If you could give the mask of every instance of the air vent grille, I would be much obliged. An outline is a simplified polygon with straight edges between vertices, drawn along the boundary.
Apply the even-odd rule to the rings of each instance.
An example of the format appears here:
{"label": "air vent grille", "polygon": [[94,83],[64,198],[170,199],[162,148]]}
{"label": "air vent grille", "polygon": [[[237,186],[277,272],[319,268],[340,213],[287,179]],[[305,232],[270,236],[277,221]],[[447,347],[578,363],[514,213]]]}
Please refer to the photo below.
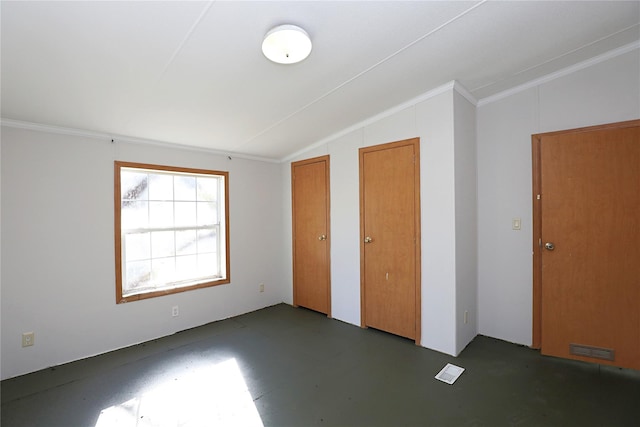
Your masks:
{"label": "air vent grille", "polygon": [[615,353],[613,349],[609,349],[590,346],[575,344],[569,344],[569,350],[570,354],[580,356],[601,359],[605,360],[614,361],[615,359]]}

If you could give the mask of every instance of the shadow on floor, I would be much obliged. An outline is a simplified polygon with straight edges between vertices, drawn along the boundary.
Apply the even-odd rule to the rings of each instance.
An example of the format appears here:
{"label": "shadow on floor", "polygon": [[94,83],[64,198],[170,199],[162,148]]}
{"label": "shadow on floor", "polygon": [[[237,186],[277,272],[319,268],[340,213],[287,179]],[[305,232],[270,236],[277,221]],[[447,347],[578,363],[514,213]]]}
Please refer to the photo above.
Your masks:
{"label": "shadow on floor", "polygon": [[[3,381],[1,385],[2,407],[1,420],[4,427],[40,426],[49,427],[192,426],[473,426],[637,426],[640,419],[640,372],[546,357],[528,348],[481,336],[476,337],[457,359],[416,345],[412,341],[371,329],[361,329],[307,310],[282,304],[199,327],[167,337],[95,357]],[[464,367],[465,371],[452,386],[433,378],[447,362]]]}

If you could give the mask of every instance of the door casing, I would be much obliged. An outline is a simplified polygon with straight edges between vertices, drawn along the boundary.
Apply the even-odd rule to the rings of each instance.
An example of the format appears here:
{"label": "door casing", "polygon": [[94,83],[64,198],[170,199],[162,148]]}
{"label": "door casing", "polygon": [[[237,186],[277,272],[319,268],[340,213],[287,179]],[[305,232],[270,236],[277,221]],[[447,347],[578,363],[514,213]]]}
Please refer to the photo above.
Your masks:
{"label": "door casing", "polygon": [[640,126],[640,120],[632,120],[628,121],[607,124],[560,131],[532,135],[532,196],[533,218],[533,301],[532,348],[540,349],[542,344],[542,253],[543,249],[542,232],[542,187],[541,142],[543,137],[569,133],[589,132],[610,129],[619,129]]}
{"label": "door casing", "polygon": [[[296,266],[299,261],[296,248],[297,248],[298,239],[304,236],[297,236],[298,221],[296,193],[296,179],[295,174],[296,168],[303,167],[319,163],[324,164],[324,194],[314,195],[309,195],[321,198],[320,201],[324,201],[324,207],[321,211],[313,212],[310,214],[324,216],[324,230],[308,230],[314,235],[305,237],[312,240],[323,247],[325,252],[323,254],[326,261],[326,266],[321,266],[327,281],[321,285],[326,287],[326,300],[321,303],[326,306],[321,308],[313,306],[301,305],[307,308],[313,309],[324,313],[331,318],[331,286],[330,227],[330,157],[327,155],[299,161],[291,163],[292,207],[292,244],[293,266],[293,305],[297,307],[299,304],[299,290],[300,284],[296,279],[299,272]],[[321,235],[325,235],[325,240],[316,240]],[[318,250],[322,249],[319,245]]]}
{"label": "door casing", "polygon": [[364,195],[365,178],[364,173],[364,155],[369,152],[386,150],[409,145],[413,146],[414,160],[414,173],[413,179],[414,191],[413,198],[414,220],[414,233],[415,279],[415,341],[416,345],[420,345],[421,339],[421,260],[420,195],[420,158],[419,154],[420,142],[420,138],[413,138],[404,140],[362,148],[359,151],[360,173],[360,258],[361,302],[361,327],[367,328],[366,305],[365,258],[365,239],[367,230],[365,230],[364,207],[365,206]]}

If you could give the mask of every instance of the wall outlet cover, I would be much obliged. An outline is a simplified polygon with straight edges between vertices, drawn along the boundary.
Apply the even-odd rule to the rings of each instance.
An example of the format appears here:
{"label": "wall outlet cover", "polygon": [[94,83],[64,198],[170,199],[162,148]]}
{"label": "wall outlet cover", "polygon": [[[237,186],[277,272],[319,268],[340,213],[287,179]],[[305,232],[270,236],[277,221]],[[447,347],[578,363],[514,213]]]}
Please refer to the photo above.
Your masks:
{"label": "wall outlet cover", "polygon": [[34,332],[27,332],[22,334],[22,347],[26,347],[35,345],[34,344]]}

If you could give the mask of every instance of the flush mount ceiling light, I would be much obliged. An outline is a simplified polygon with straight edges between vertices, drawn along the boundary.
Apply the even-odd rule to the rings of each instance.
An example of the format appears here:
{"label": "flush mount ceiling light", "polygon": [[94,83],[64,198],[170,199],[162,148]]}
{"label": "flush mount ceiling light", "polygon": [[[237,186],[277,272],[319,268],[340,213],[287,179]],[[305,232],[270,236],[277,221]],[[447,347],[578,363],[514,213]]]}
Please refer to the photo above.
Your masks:
{"label": "flush mount ceiling light", "polygon": [[308,34],[300,27],[293,25],[281,25],[272,29],[266,34],[262,44],[262,50],[265,56],[271,61],[282,64],[293,64],[304,60],[310,53],[312,48],[312,44]]}

